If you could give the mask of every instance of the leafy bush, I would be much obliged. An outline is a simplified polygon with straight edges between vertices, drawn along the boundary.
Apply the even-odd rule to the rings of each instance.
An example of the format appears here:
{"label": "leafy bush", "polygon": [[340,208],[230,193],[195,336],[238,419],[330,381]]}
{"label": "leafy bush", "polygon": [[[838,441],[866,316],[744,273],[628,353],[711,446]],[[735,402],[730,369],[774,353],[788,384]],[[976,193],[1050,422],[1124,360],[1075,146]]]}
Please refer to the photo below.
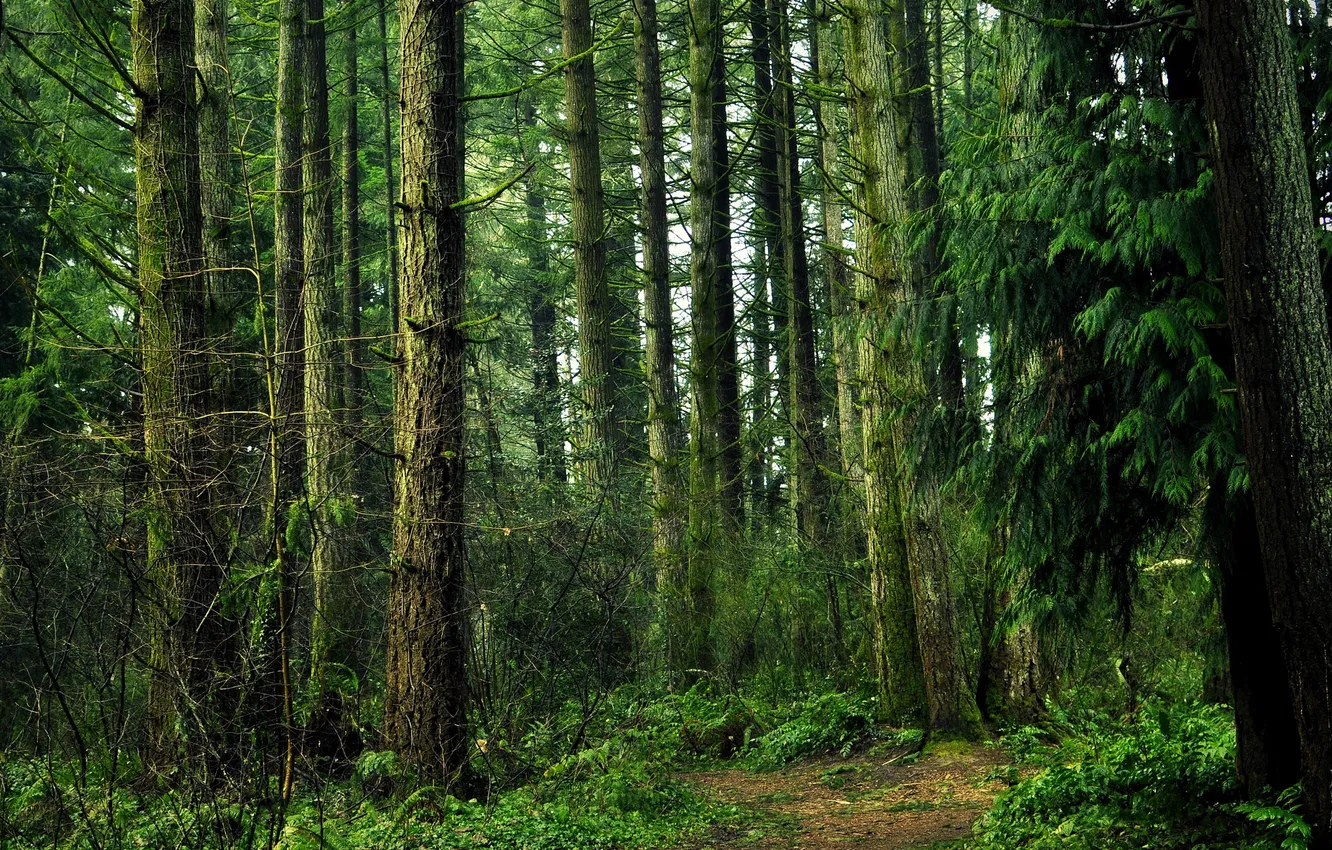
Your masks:
{"label": "leafy bush", "polygon": [[808,755],[838,752],[845,756],[871,735],[874,729],[878,698],[859,694],[829,693],[813,697],[796,705],[794,715],[759,738],[755,744],[753,760],[758,767],[776,768]]}
{"label": "leafy bush", "polygon": [[1074,731],[1059,746],[1041,746],[1033,729],[1023,728],[1006,740],[1016,745],[1014,755],[1040,770],[1006,793],[977,825],[978,847],[999,850],[1111,850],[1135,848],[1229,848],[1251,850],[1302,850],[1306,845],[1307,827],[1295,811],[1289,794],[1267,801],[1240,801],[1234,768],[1235,738],[1232,718],[1222,708],[1191,703],[1170,707],[1155,702],[1144,707],[1127,725],[1096,714],[1077,719],[1055,717]]}

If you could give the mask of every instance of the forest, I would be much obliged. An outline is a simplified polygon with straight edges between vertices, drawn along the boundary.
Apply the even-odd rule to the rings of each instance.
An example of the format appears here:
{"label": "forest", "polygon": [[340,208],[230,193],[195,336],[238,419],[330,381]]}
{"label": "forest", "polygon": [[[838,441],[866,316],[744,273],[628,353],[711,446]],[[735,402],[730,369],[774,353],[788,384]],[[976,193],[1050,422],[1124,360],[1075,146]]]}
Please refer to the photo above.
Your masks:
{"label": "forest", "polygon": [[0,14],[0,847],[15,850],[351,850],[722,848],[1332,850],[1332,124],[1332,2],[1307,0],[9,0]]}

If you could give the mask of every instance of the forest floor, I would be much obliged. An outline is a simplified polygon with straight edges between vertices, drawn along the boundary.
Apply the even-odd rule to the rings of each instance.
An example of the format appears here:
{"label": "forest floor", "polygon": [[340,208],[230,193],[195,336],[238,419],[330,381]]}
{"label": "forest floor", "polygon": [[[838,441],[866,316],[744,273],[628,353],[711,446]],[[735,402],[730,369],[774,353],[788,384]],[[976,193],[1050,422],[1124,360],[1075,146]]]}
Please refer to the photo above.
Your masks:
{"label": "forest floor", "polygon": [[715,770],[686,777],[718,801],[746,808],[755,816],[754,826],[743,830],[718,828],[695,847],[746,848],[753,850],[826,850],[853,847],[869,850],[915,850],[959,847],[970,837],[972,823],[991,806],[997,794],[1007,786],[997,776],[1010,761],[999,747],[961,742],[933,744],[917,757],[905,748],[873,748],[846,758],[832,757],[796,763],[776,772],[756,772],[740,768]]}

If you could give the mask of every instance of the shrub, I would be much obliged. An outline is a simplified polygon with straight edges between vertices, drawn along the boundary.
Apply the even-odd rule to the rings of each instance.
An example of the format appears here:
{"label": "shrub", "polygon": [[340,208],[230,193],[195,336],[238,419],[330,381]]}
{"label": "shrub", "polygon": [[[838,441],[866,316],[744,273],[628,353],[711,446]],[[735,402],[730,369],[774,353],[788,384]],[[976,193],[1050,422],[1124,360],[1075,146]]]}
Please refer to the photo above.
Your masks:
{"label": "shrub", "polygon": [[1251,850],[1303,850],[1308,828],[1294,810],[1290,794],[1264,801],[1240,801],[1234,768],[1234,722],[1222,708],[1192,703],[1169,707],[1156,703],[1145,705],[1128,724],[1093,714],[1069,723],[1073,731],[1059,746],[1041,747],[1033,729],[1021,729],[1007,740],[1019,745],[1014,754],[1039,770],[1000,798],[993,809],[977,823],[978,847],[996,850],[1114,850],[1134,848],[1229,848]]}

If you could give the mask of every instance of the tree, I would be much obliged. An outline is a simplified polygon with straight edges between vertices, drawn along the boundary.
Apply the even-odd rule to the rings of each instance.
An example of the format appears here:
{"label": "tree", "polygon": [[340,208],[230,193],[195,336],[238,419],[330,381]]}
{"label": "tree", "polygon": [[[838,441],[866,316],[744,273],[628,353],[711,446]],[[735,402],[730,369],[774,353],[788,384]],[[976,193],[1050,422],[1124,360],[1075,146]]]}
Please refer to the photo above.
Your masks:
{"label": "tree", "polygon": [[333,668],[354,666],[354,639],[349,625],[352,597],[347,566],[348,543],[341,517],[348,508],[341,413],[347,368],[340,335],[340,302],[335,284],[332,158],[329,128],[328,70],[323,0],[307,0],[305,87],[307,108],[303,124],[304,240],[305,279],[303,286],[303,311],[305,344],[304,405],[306,472],[305,496],[312,537],[310,563],[314,589],[310,673],[318,703],[316,714],[325,716],[334,710],[328,679]]}
{"label": "tree", "polygon": [[[225,701],[236,697],[226,679],[234,673],[235,634],[218,603],[226,573],[225,551],[216,536],[209,478],[213,471],[210,415],[214,413],[206,348],[206,285],[197,108],[194,89],[194,9],[190,0],[161,3],[134,2],[132,9],[133,75],[136,87],[134,138],[140,298],[144,445],[149,477],[148,570],[155,587],[146,763],[163,771],[177,764],[182,743],[191,756],[215,765],[219,756],[206,742],[226,719]],[[180,727],[188,731],[184,742],[177,737]]]}
{"label": "tree", "polygon": [[617,397],[612,328],[612,303],[606,272],[605,214],[601,174],[602,166],[594,71],[592,22],[588,0],[561,0],[561,28],[565,65],[566,128],[571,180],[575,283],[579,336],[579,369],[586,424],[583,450],[586,481],[596,492],[613,491],[622,432],[616,419]]}
{"label": "tree", "polygon": [[390,747],[426,777],[446,785],[466,785],[469,747],[467,714],[464,501],[465,329],[461,328],[465,295],[463,201],[463,6],[455,0],[403,0],[400,7],[402,135],[401,339],[396,379],[395,451],[396,455],[392,569],[389,593],[384,735]]}
{"label": "tree", "polygon": [[1223,265],[1248,468],[1272,614],[1285,648],[1300,741],[1304,799],[1314,831],[1312,847],[1332,847],[1332,669],[1332,629],[1325,614],[1332,603],[1332,427],[1326,413],[1332,409],[1332,342],[1315,238],[1307,161],[1296,100],[1293,55],[1284,4],[1270,0],[1202,0],[1197,4],[1205,101],[1212,129]]}
{"label": "tree", "polygon": [[670,267],[659,40],[656,0],[635,0],[635,37],[642,206],[640,220],[643,256],[642,275],[645,307],[649,461],[652,486],[653,546],[659,595],[663,598],[668,644],[667,654],[675,668],[682,669],[688,660],[682,657],[681,630],[689,625],[681,604],[686,590],[685,557],[685,534],[688,512],[682,465],[682,451],[675,368],[674,331]]}
{"label": "tree", "polygon": [[895,407],[885,374],[893,365],[884,347],[895,292],[904,286],[901,265],[904,255],[896,227],[904,218],[903,177],[896,147],[897,120],[882,24],[883,16],[869,0],[854,0],[843,7],[847,76],[847,96],[854,123],[853,152],[861,167],[860,182],[864,212],[856,221],[857,266],[863,270],[857,281],[856,296],[861,305],[858,360],[861,372],[863,460],[865,468],[865,519],[873,614],[874,660],[887,714],[894,719],[916,717],[924,704],[925,686],[903,532],[896,449],[891,419]]}
{"label": "tree", "polygon": [[688,545],[688,576],[691,617],[685,654],[691,669],[710,669],[713,661],[709,632],[713,613],[712,583],[720,537],[721,501],[718,479],[720,451],[720,375],[724,344],[718,305],[718,278],[721,261],[720,244],[725,232],[718,225],[718,174],[716,158],[716,57],[722,33],[718,0],[691,0],[689,38],[690,125],[690,221],[691,255],[690,265],[692,344],[689,368],[691,395]]}

